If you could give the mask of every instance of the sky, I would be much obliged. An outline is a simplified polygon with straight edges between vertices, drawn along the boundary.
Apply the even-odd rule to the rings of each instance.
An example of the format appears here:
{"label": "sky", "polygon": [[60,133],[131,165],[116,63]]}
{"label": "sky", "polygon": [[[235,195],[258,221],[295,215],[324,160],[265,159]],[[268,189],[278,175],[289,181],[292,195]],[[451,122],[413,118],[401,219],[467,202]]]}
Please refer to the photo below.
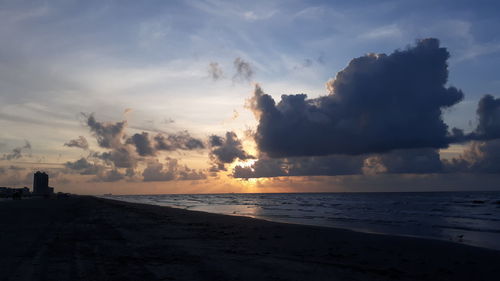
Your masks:
{"label": "sky", "polygon": [[500,190],[500,79],[498,75],[500,59],[499,4],[492,1],[207,1],[0,1],[0,186],[32,186],[33,171],[42,170],[50,174],[50,184],[58,191],[85,194],[130,194],[260,192],[329,192]]}

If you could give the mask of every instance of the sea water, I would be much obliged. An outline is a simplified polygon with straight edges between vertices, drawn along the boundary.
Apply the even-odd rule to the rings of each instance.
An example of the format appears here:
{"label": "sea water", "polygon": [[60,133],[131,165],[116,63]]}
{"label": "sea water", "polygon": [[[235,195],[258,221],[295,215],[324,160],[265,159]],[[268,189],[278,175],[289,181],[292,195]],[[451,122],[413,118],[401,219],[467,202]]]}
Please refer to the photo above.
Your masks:
{"label": "sea water", "polygon": [[410,193],[285,193],[263,194],[200,194],[168,195],[109,195],[103,197],[125,201],[150,204],[231,215],[246,216],[273,221],[349,229],[366,232],[432,238],[500,250],[500,192],[426,192]]}

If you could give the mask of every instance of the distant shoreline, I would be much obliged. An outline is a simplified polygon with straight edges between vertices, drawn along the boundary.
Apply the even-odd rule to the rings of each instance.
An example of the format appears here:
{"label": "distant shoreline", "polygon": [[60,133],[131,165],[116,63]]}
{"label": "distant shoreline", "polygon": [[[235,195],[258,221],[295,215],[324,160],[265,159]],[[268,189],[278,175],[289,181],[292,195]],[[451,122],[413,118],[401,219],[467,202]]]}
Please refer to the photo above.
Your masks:
{"label": "distant shoreline", "polygon": [[498,280],[499,273],[500,252],[448,242],[434,240],[362,233],[339,229],[278,223],[244,217],[223,215],[143,204],[131,203],[88,196],[73,196],[68,198],[9,201],[0,205],[2,241],[11,241],[0,245],[0,275],[9,280],[164,280],[172,279],[181,280],[366,280]]}

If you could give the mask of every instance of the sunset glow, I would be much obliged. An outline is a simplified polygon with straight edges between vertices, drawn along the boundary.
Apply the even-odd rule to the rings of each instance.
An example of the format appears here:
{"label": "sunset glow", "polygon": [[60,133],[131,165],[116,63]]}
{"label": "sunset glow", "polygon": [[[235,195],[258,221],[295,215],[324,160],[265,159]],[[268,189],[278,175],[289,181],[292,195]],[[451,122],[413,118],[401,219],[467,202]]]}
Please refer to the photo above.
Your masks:
{"label": "sunset glow", "polygon": [[[32,173],[41,169],[51,175],[50,182],[57,190],[89,194],[118,193],[302,192],[360,190],[371,191],[373,182],[386,182],[386,190],[399,190],[394,182],[407,180],[406,176],[425,177],[446,191],[451,185],[449,174],[465,178],[456,188],[466,190],[475,188],[475,179],[487,173],[484,189],[496,189],[499,171],[496,159],[498,128],[497,84],[493,65],[498,59],[500,37],[474,16],[438,16],[440,8],[421,3],[413,8],[418,16],[409,18],[395,12],[401,3],[392,6],[320,3],[312,6],[300,0],[287,5],[274,1],[241,5],[222,1],[199,1],[139,4],[133,2],[109,3],[102,9],[102,3],[91,1],[85,5],[76,2],[65,5],[50,2],[29,5],[25,2],[6,4],[0,32],[5,43],[1,48],[6,59],[1,68],[0,111],[0,183],[11,186],[30,186]],[[492,34],[485,38],[478,30]]]}

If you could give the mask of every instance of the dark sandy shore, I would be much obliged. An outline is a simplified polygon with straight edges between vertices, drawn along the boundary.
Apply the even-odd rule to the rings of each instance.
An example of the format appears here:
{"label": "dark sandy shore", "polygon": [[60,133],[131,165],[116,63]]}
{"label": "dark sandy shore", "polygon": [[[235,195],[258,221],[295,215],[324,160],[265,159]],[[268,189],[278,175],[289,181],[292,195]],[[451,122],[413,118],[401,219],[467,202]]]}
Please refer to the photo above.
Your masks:
{"label": "dark sandy shore", "polygon": [[162,207],[128,203],[82,196],[62,199],[41,199],[0,202],[0,280],[7,280],[470,280],[500,280],[500,251],[495,251],[439,241],[359,233],[345,230],[275,223],[247,218],[219,215]]}

